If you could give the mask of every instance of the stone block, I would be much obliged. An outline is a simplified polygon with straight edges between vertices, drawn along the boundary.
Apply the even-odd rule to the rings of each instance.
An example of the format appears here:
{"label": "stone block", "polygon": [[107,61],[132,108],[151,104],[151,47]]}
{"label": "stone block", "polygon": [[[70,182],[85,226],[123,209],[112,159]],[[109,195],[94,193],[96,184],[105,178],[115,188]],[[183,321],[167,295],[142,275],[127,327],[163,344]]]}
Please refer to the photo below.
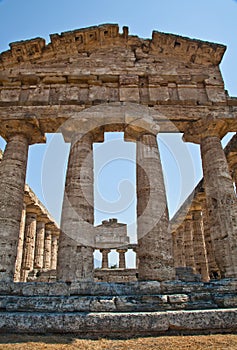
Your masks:
{"label": "stone block", "polygon": [[174,295],[168,295],[168,302],[172,304],[178,304],[187,303],[189,300],[189,296],[185,294],[176,294]]}
{"label": "stone block", "polygon": [[227,99],[225,91],[223,87],[222,86],[218,86],[206,85],[206,91],[208,99],[209,100],[213,102],[219,102],[226,103],[226,99]]}
{"label": "stone block", "polygon": [[155,103],[159,101],[168,101],[170,97],[168,87],[166,86],[160,86],[156,87],[152,86],[149,86],[149,98],[150,102],[154,102]]}
{"label": "stone block", "polygon": [[135,102],[139,103],[140,99],[139,92],[139,88],[137,87],[120,87],[119,90],[119,96],[120,96],[119,100],[122,102]]}

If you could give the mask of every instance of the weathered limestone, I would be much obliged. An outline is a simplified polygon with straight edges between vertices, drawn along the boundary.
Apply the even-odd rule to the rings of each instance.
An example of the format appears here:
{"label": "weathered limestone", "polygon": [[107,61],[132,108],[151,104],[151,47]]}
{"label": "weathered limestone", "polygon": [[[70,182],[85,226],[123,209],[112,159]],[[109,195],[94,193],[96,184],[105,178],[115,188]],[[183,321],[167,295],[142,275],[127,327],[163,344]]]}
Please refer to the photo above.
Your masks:
{"label": "weathered limestone", "polygon": [[173,279],[174,273],[171,246],[172,246],[171,237],[168,233],[168,214],[163,176],[157,143],[155,134],[141,134],[137,142],[137,223],[138,251],[139,265],[138,267],[140,280],[162,280]]}
{"label": "weathered limestone", "polygon": [[65,191],[62,211],[61,226],[61,232],[59,240],[58,267],[58,280],[67,281],[74,281],[84,279],[93,279],[93,249],[94,241],[93,232],[94,212],[93,207],[94,203],[93,196],[93,156],[92,151],[93,135],[89,133],[84,136],[75,134],[72,140],[66,178]]}

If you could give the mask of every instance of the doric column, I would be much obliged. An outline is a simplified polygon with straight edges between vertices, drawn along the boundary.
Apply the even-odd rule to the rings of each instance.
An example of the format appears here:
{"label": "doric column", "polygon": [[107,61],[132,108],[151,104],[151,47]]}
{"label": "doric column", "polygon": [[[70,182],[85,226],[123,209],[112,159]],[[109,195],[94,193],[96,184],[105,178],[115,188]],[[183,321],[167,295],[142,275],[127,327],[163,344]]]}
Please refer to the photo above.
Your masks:
{"label": "doric column", "polygon": [[46,224],[45,231],[44,249],[44,255],[43,268],[48,270],[51,269],[51,250],[52,236],[51,227]]}
{"label": "doric column", "polygon": [[16,259],[15,268],[14,282],[20,282],[21,274],[21,270],[23,254],[24,240],[25,225],[26,215],[26,206],[24,202],[23,206],[22,215],[20,226],[18,242],[17,249],[17,255]]}
{"label": "doric column", "polygon": [[177,232],[176,230],[172,232],[172,245],[173,253],[174,267],[178,267],[178,254],[177,239]]}
{"label": "doric column", "polygon": [[57,276],[58,280],[65,281],[92,280],[94,270],[93,249],[94,245],[93,228],[94,217],[93,180],[93,154],[92,150],[93,138],[93,134],[89,133],[84,135],[74,136],[71,145],[67,171],[64,197],[61,222],[61,232],[59,242]]}
{"label": "doric column", "polygon": [[139,260],[137,252],[138,247],[137,249],[137,247],[133,247],[132,249],[135,254],[136,254],[135,263],[135,268],[138,269],[139,264]]}
{"label": "doric column", "polygon": [[203,168],[208,211],[211,223],[211,231],[215,254],[216,261],[222,277],[237,277],[237,224],[236,220],[237,214],[237,204],[232,179],[230,175],[226,159],[220,140],[218,136],[211,136],[203,138],[201,144],[201,149]]}
{"label": "doric column", "polygon": [[42,269],[43,268],[44,256],[44,249],[45,231],[45,223],[47,222],[47,218],[46,220],[39,217],[37,223],[36,230],[36,234],[35,253],[34,264],[34,268],[38,269]]}
{"label": "doric column", "polygon": [[202,217],[204,232],[204,236],[208,263],[209,273],[210,278],[218,278],[219,275],[220,277],[220,272],[217,266],[215,259],[212,241],[211,239],[210,228],[210,224],[208,216],[208,212],[207,208],[206,201],[205,193],[203,192],[199,194],[198,195],[198,199],[200,203],[202,212]]}
{"label": "doric column", "polygon": [[237,277],[237,224],[236,220],[237,214],[237,201],[232,179],[230,175],[228,164],[221,144],[220,137],[224,136],[227,130],[225,122],[215,120],[214,121],[198,122],[186,132],[185,140],[193,142],[200,143],[201,147],[201,152],[204,181],[209,221],[210,219],[210,230],[216,262],[221,274],[221,278],[228,277]]}
{"label": "doric column", "polygon": [[14,120],[14,119],[1,122],[0,131],[1,136],[4,137],[7,143],[3,158],[0,165],[0,281],[13,281],[14,277],[15,265],[17,253],[17,246],[19,234],[23,206],[25,179],[28,154],[28,145],[33,143],[44,142],[46,141],[40,130],[38,122],[36,118],[28,116],[26,120],[22,121]]}
{"label": "doric column", "polygon": [[118,249],[116,250],[119,254],[119,268],[125,269],[126,267],[125,253],[128,251],[125,249]]}
{"label": "doric column", "polygon": [[186,267],[192,267],[194,273],[196,272],[195,265],[194,253],[193,246],[193,234],[192,221],[192,217],[190,213],[188,213],[184,221],[184,245],[185,263]]}
{"label": "doric column", "polygon": [[176,267],[185,267],[185,262],[184,245],[184,227],[182,223],[177,229],[176,232],[176,242],[177,248],[176,263]]}
{"label": "doric column", "polygon": [[100,251],[102,254],[102,269],[106,269],[109,268],[109,263],[108,254],[109,254],[111,250],[109,249],[101,249]]}
{"label": "doric column", "polygon": [[52,270],[56,270],[57,266],[57,261],[58,245],[58,236],[59,238],[58,234],[55,234],[55,232],[52,236],[51,254],[51,268]]}
{"label": "doric column", "polygon": [[204,236],[204,232],[202,219],[202,215],[201,208],[197,208],[196,206],[192,208],[191,209],[192,218],[193,238],[193,243],[194,255],[196,270],[196,272],[201,274],[202,278],[203,281],[207,282],[210,280],[209,275],[207,256]]}
{"label": "doric column", "polygon": [[137,140],[137,223],[139,270],[138,275],[140,280],[168,280],[174,278],[174,272],[172,254],[172,237],[168,230],[168,214],[166,198],[163,175],[156,137],[156,135],[149,133],[145,134],[141,133]]}
{"label": "doric column", "polygon": [[34,207],[27,207],[26,218],[25,228],[24,247],[23,257],[22,262],[21,281],[26,282],[28,275],[29,272],[33,269],[34,265],[34,253],[35,247],[36,229],[37,215]]}

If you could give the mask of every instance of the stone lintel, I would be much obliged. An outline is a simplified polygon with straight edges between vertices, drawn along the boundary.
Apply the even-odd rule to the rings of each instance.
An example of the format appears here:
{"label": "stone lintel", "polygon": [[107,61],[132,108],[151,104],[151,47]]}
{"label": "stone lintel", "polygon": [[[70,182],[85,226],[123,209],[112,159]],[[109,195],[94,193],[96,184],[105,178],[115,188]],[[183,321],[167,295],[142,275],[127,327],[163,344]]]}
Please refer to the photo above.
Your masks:
{"label": "stone lintel", "polygon": [[40,128],[39,120],[34,116],[29,116],[23,120],[15,119],[10,119],[2,121],[1,120],[0,129],[0,133],[3,138],[8,142],[11,136],[18,134],[22,134],[25,135],[28,140],[29,146],[30,144],[39,143],[45,143],[46,141],[45,135],[42,132]]}

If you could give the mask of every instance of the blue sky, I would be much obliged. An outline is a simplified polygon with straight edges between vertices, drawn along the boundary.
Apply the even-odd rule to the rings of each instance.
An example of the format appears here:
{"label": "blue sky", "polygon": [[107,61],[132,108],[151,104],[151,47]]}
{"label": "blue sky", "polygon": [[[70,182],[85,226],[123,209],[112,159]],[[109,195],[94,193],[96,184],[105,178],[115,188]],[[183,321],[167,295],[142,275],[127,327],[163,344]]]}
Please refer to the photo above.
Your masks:
{"label": "blue sky", "polygon": [[[140,37],[150,38],[153,30],[177,34],[203,40],[225,44],[227,48],[221,67],[225,82],[226,88],[231,96],[237,96],[237,2],[233,0],[201,0],[197,1],[183,0],[122,0],[118,1],[100,0],[89,0],[85,1],[75,0],[43,0],[39,1],[25,0],[1,0],[0,5],[0,52],[7,50],[10,42],[28,39],[35,37],[42,37],[49,41],[49,34],[56,33],[106,23],[119,23],[121,30],[124,25],[129,26],[129,32]],[[130,224],[130,232],[133,237],[135,228],[134,224],[135,208],[134,187],[134,161],[131,156],[134,152],[135,146],[122,143],[120,135],[107,135],[109,146],[95,146],[95,152],[98,163],[94,165],[98,170],[97,182],[101,196],[109,203],[117,203],[124,195],[128,199],[124,209],[117,212],[103,213],[98,201],[98,209],[95,223],[112,216]],[[68,152],[68,148],[59,136],[53,137],[49,134],[47,145],[36,145],[30,147],[27,181],[39,197],[46,205],[55,217],[59,221],[65,170]],[[171,140],[166,134],[158,138],[165,175],[170,214],[172,215],[185,197],[202,176],[200,162],[199,147],[192,145],[181,145],[179,135]],[[121,157],[117,156],[117,161],[109,160],[104,165],[99,162],[102,156],[112,147],[116,149],[121,149]],[[107,181],[113,179],[108,190]],[[5,146],[1,140],[0,147]],[[118,136],[118,140],[113,139]]]}

